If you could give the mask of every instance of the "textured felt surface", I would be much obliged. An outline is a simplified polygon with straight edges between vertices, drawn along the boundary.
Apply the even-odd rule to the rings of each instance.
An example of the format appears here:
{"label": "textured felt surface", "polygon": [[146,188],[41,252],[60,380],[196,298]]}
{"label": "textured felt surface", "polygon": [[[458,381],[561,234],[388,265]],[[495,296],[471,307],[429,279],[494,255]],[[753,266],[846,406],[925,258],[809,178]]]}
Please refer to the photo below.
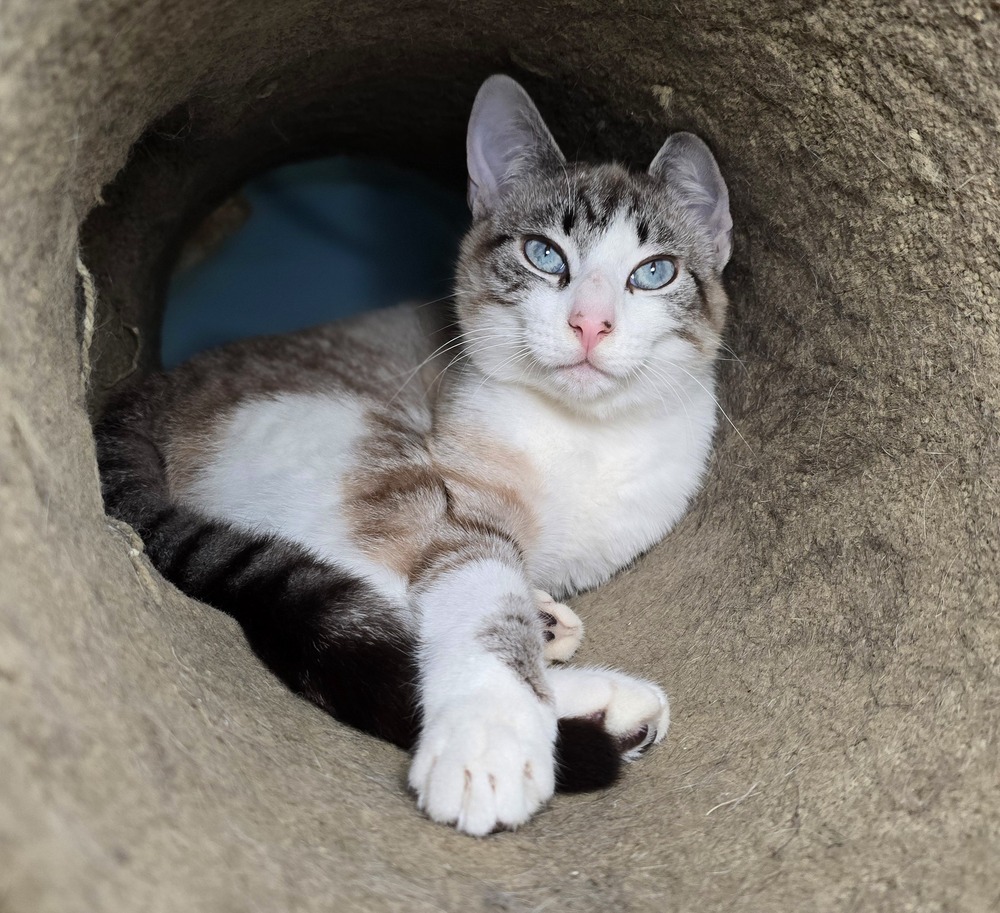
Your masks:
{"label": "textured felt surface", "polygon": [[[651,3],[345,2],[7,0],[0,46],[0,908],[9,912],[174,910],[575,911],[995,910],[1000,896],[1000,632],[998,231],[999,10],[995,0]],[[672,127],[694,128],[714,144],[731,188],[736,227],[731,345],[743,361],[724,364],[724,404],[737,428],[722,431],[707,488],[677,532],[607,587],[573,602],[589,624],[582,660],[610,663],[664,681],[675,703],[672,734],[607,794],[561,798],[523,830],[475,842],[421,819],[403,788],[404,756],[340,726],[287,693],[260,668],[228,619],[184,598],[153,573],[127,530],[108,524],[101,511],[88,415],[122,376],[153,362],[164,277],[183,227],[261,165],[323,151],[377,152],[461,185],[461,128],[478,80],[498,68],[523,78],[568,152],[644,163]],[[83,251],[98,297],[76,273],[83,221]]]}

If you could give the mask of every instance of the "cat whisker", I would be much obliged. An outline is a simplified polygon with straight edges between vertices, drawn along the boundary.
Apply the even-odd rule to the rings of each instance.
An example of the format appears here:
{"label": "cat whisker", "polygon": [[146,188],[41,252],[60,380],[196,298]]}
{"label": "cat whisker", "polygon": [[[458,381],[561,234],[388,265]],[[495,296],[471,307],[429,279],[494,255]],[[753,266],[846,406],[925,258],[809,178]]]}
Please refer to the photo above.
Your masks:
{"label": "cat whisker", "polygon": [[391,405],[395,400],[424,367],[436,358],[456,348],[461,348],[463,345],[463,339],[453,339],[439,347],[406,374],[404,381],[389,400],[387,405]]}
{"label": "cat whisker", "polygon": [[442,376],[452,369],[452,367],[458,364],[464,359],[469,359],[472,355],[467,351],[463,350],[453,357],[444,368],[442,368],[428,384],[423,392],[423,398],[426,400]]}
{"label": "cat whisker", "polygon": [[733,358],[717,358],[718,361],[734,361],[738,363],[746,374],[750,374],[745,363],[733,349],[724,341],[720,340],[719,344],[719,348],[730,354]]}
{"label": "cat whisker", "polygon": [[[429,306],[441,303],[450,300],[457,298],[455,292],[447,295],[428,301],[422,303],[414,306],[414,310],[420,310]],[[451,326],[457,325],[457,322],[450,325]]]}
{"label": "cat whisker", "polygon": [[466,343],[470,341],[476,342],[480,340],[484,341],[489,339],[504,338],[505,334],[481,334],[476,336],[471,332],[463,332],[450,339],[437,348],[414,368],[409,371],[404,381],[386,404],[391,405],[403,390],[427,364],[444,354],[457,348],[464,348]]}
{"label": "cat whisker", "polygon": [[[428,385],[424,394],[425,398],[432,387],[437,384],[442,375],[451,370],[453,366],[459,363],[464,359],[470,359],[473,353],[472,351],[466,348],[453,357],[446,366],[439,371]],[[476,350],[479,353],[485,352],[492,348],[500,348],[507,343],[496,343],[491,346],[481,347]],[[525,357],[529,352],[523,344],[519,347],[524,349],[524,353],[515,353],[514,357]],[[509,337],[504,334],[502,338],[509,341]],[[502,368],[506,361],[499,366]]]}
{"label": "cat whisker", "polygon": [[[687,430],[689,441],[692,433],[692,421],[690,413],[685,402],[686,397],[690,402],[690,397],[683,388],[676,385],[666,372],[657,370],[651,363],[640,365],[641,370],[648,372],[655,379],[660,380],[666,384],[684,411],[686,420],[685,426]],[[657,390],[657,393],[666,412],[670,410],[661,392]]]}
{"label": "cat whisker", "polygon": [[456,345],[460,345],[470,334],[466,333],[460,333],[455,336],[450,338],[445,342],[436,348],[422,361],[413,369],[407,372],[401,372],[395,376],[401,376],[406,373],[408,378],[413,376],[425,365],[439,355]]}
{"label": "cat whisker", "polygon": [[491,371],[484,374],[484,378],[476,389],[477,393],[486,382],[496,378],[500,371],[507,366],[525,358],[531,355],[530,349],[525,345],[522,342],[515,353],[503,361]]}
{"label": "cat whisker", "polygon": [[695,375],[679,364],[671,363],[671,367],[681,370],[709,395],[723,416],[736,433],[741,440],[754,456],[756,456],[756,452],[746,439],[742,433],[724,408],[721,403],[712,390],[703,384]]}

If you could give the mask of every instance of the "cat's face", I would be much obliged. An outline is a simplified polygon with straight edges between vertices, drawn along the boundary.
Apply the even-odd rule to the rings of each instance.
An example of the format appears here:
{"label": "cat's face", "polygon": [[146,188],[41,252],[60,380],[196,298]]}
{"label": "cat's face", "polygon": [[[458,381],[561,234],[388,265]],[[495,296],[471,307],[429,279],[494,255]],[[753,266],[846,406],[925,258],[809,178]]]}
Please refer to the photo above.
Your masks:
{"label": "cat's face", "polygon": [[[467,353],[482,373],[503,382],[527,386],[578,411],[607,415],[628,407],[651,405],[676,396],[684,378],[703,377],[719,346],[727,307],[720,274],[729,254],[728,199],[720,208],[718,186],[701,187],[703,174],[722,183],[706,146],[687,134],[678,134],[663,147],[647,174],[633,174],[618,166],[566,166],[533,105],[515,82],[495,76],[482,87],[470,125],[470,197],[476,219],[464,243],[458,269],[457,302]],[[474,146],[478,137],[487,143],[485,151]]]}
{"label": "cat's face", "polygon": [[459,312],[469,354],[482,372],[500,380],[529,386],[572,407],[617,408],[659,400],[686,372],[703,373],[698,369],[716,356],[726,305],[710,240],[660,182],[648,175],[633,175],[616,166],[574,169],[558,176],[524,182],[501,201],[501,205],[474,226],[464,247],[459,273]]}

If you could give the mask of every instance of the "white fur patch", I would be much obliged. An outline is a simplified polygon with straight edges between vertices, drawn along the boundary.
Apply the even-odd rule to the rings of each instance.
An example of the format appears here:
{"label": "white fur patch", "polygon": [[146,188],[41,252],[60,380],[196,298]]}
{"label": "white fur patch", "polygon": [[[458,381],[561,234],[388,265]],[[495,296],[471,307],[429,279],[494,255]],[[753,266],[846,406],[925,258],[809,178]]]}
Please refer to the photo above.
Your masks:
{"label": "white fur patch", "polygon": [[543,484],[541,502],[534,505],[542,535],[526,558],[532,583],[556,597],[595,587],[661,539],[680,520],[699,486],[709,457],[716,420],[716,404],[710,392],[712,379],[707,371],[703,380],[676,379],[674,399],[657,400],[658,407],[607,419],[587,418],[569,413],[542,396],[524,388],[486,384],[470,391],[462,403],[467,425],[518,449],[530,460]]}
{"label": "white fur patch", "polygon": [[305,546],[316,555],[373,582],[387,596],[405,599],[406,582],[388,569],[371,561],[352,544],[343,508],[342,482],[354,465],[354,444],[365,432],[363,404],[343,393],[333,395],[317,394],[287,394],[243,403],[228,420],[212,460],[206,464],[186,494],[186,500],[208,515],[236,523],[248,529],[277,534]]}

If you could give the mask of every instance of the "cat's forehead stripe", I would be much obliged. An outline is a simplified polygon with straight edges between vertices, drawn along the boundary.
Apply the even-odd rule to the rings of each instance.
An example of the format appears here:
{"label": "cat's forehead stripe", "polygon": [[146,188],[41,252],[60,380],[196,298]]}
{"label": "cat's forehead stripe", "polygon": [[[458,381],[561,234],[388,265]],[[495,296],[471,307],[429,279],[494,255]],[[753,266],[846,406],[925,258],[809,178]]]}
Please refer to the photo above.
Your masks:
{"label": "cat's forehead stripe", "polygon": [[638,240],[640,245],[644,245],[647,243],[649,236],[649,222],[644,218],[639,218],[636,223],[636,231]]}
{"label": "cat's forehead stripe", "polygon": [[611,175],[598,175],[592,180],[583,180],[578,183],[576,190],[578,199],[591,226],[606,228],[627,200],[636,209],[638,205],[638,196],[630,185],[627,174],[613,174]]}
{"label": "cat's forehead stripe", "polygon": [[[659,217],[659,208],[656,200],[650,198],[648,189],[640,184],[636,177],[623,170],[580,177],[573,190],[572,203],[563,211],[562,222],[563,231],[584,249],[591,248],[601,234],[607,231],[619,216],[623,215],[629,219],[639,247],[653,241],[663,248],[665,253],[672,252],[676,241],[669,225]],[[582,219],[575,218],[578,211],[583,215]]]}

